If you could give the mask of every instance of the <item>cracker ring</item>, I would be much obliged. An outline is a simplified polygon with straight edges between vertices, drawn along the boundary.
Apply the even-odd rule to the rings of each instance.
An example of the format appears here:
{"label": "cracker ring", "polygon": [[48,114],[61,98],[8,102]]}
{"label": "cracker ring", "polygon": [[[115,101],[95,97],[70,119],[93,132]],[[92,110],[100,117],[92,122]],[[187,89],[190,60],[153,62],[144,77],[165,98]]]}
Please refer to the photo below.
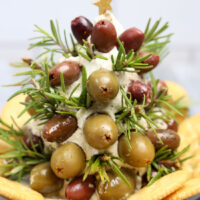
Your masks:
{"label": "cracker ring", "polygon": [[181,149],[188,145],[191,145],[189,151],[185,153],[183,158],[189,156],[193,156],[191,159],[187,160],[184,162],[182,168],[190,172],[193,178],[200,177],[200,169],[199,171],[200,164],[199,166],[200,158],[200,140],[199,142],[200,136],[200,114],[193,116],[183,121],[179,126],[178,133],[181,138],[181,143],[179,147],[179,149]]}
{"label": "cracker ring", "polygon": [[175,192],[171,194],[163,200],[183,200],[193,196],[199,193],[200,193],[200,178],[194,178],[196,179],[192,179],[186,182],[183,187],[179,189]]}
{"label": "cracker ring", "polygon": [[15,129],[19,129],[18,128],[13,122],[12,118],[15,119],[16,124],[20,127],[22,127],[27,120],[31,117],[28,113],[29,112],[25,112],[20,118],[18,118],[19,114],[23,111],[25,107],[20,103],[25,102],[27,96],[23,94],[20,94],[9,101],[4,105],[1,111],[1,115],[0,116],[4,121],[6,123],[11,126],[12,124]]}
{"label": "cracker ring", "polygon": [[[181,98],[184,98],[182,103],[187,106],[189,105],[189,97],[187,92],[182,86],[175,82],[171,81],[166,81],[166,83],[168,87],[168,93],[172,98],[172,102],[171,102],[173,105],[173,101],[174,102]],[[187,116],[188,112],[188,109],[184,109],[186,108],[180,110],[180,112],[184,115],[182,116],[178,115],[180,114],[175,113],[176,118],[178,121],[179,122],[183,121],[183,119]]]}
{"label": "cracker ring", "polygon": [[7,178],[0,177],[0,195],[6,198],[14,200],[44,200],[44,197],[39,193],[26,186],[23,185],[17,182],[6,179]]}
{"label": "cracker ring", "polygon": [[[18,119],[18,115],[23,111],[25,107],[20,103],[25,102],[26,96],[27,95],[20,94],[9,101],[4,105],[2,109],[0,114],[0,118],[7,124],[14,127],[15,129],[19,129],[18,128],[13,122],[12,118],[15,119],[16,124],[20,127],[22,127],[24,124],[31,116],[26,112],[19,118]],[[5,153],[13,150],[13,147],[4,141],[2,140],[0,140],[0,152],[4,152]],[[0,127],[2,127],[6,129],[6,127],[1,124],[0,123]]]}
{"label": "cracker ring", "polygon": [[128,198],[128,200],[160,200],[165,197],[177,190],[178,188],[182,187],[186,180],[187,181],[189,177],[189,173],[183,170],[179,170],[179,171],[174,172],[163,177],[158,180],[153,184],[151,186],[147,186],[143,188]]}

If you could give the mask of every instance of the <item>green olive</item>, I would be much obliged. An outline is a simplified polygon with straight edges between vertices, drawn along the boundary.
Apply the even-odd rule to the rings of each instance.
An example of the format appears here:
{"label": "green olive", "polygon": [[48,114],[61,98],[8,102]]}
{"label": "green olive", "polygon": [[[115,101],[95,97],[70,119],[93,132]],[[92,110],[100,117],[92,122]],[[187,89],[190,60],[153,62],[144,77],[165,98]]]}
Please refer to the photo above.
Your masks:
{"label": "green olive", "polygon": [[83,131],[87,141],[89,145],[97,149],[104,149],[115,143],[118,137],[118,129],[115,123],[110,116],[103,114],[97,114],[99,115],[94,115],[89,117],[86,121],[84,125]]}
{"label": "green olive", "polygon": [[131,148],[128,144],[127,139],[124,135],[120,137],[118,145],[118,152],[121,158],[124,159],[125,162],[134,167],[145,167],[149,165],[153,160],[155,156],[155,150],[153,145],[147,136],[143,135],[139,133],[132,133],[130,141]]}
{"label": "green olive", "polygon": [[78,175],[84,170],[86,163],[86,157],[81,147],[80,148],[77,144],[70,142],[67,143],[61,146],[53,152],[51,159],[51,167],[55,174],[60,178],[61,178],[65,179],[74,177]]}
{"label": "green olive", "polygon": [[41,193],[46,194],[50,193],[55,192],[61,189],[63,185],[63,180],[58,178],[53,172],[50,166],[50,164],[51,163],[47,162],[35,166],[32,170],[30,174],[30,184],[31,188]]}
{"label": "green olive", "polygon": [[106,102],[116,97],[118,93],[119,89],[119,82],[117,77],[114,72],[108,70],[102,69],[101,69],[94,72],[89,76],[87,84],[87,88],[90,95],[91,96],[92,96],[94,100],[102,102]]}
{"label": "green olive", "polygon": [[135,187],[135,183],[133,171],[129,169],[122,168],[121,170],[122,172],[129,182],[131,186],[128,186],[117,174],[110,170],[107,173],[110,180],[110,182],[99,182],[97,186],[97,191],[99,195],[101,200],[117,200],[124,199],[134,192]]}

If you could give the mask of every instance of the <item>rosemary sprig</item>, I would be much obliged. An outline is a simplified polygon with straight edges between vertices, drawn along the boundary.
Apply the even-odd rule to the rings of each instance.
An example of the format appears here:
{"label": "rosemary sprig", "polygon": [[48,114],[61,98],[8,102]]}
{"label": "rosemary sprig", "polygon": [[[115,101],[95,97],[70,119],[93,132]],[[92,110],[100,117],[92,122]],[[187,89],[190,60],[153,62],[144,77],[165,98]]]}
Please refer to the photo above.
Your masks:
{"label": "rosemary sprig", "polygon": [[[149,128],[155,129],[154,127],[157,127],[156,123],[145,113],[145,97],[143,104],[139,105],[137,104],[137,100],[132,101],[131,96],[129,93],[127,96],[127,94],[122,86],[120,86],[120,91],[122,95],[122,110],[117,113],[116,114],[116,122],[119,127],[119,128],[123,134],[127,137],[128,144],[131,137],[131,132],[138,132],[142,134],[145,134],[145,130],[148,128],[141,123],[141,119],[144,118],[149,126]],[[155,133],[156,135],[156,130]]]}
{"label": "rosemary sprig", "polygon": [[169,26],[168,22],[167,22],[160,26],[161,22],[161,19],[157,20],[152,26],[151,23],[151,19],[149,19],[146,26],[144,33],[145,35],[145,39],[141,48],[141,51],[147,51],[156,53],[160,55],[167,55],[166,51],[166,47],[167,45],[170,41],[171,36],[173,35],[172,33],[168,34],[164,34],[166,30],[167,30]]}
{"label": "rosemary sprig", "polygon": [[173,106],[178,110],[184,109],[188,109],[189,108],[189,104],[186,104],[185,102],[185,98],[187,97],[180,97],[180,98],[173,102]]}
{"label": "rosemary sprig", "polygon": [[[174,118],[176,121],[174,113],[178,113],[181,117],[183,114],[180,112],[181,106],[178,106],[179,105],[179,101],[178,100],[177,105],[176,104],[172,105],[170,102],[172,102],[171,97],[164,91],[161,92],[157,90],[158,86],[159,80],[155,79],[155,78],[152,72],[150,72],[150,74],[152,85],[152,89],[153,93],[151,102],[150,103],[150,104],[145,107],[145,111],[146,113],[152,120],[161,119],[166,122],[168,122],[169,118]],[[160,112],[155,108],[162,108],[162,115],[160,115]],[[182,102],[181,100],[180,102]]]}
{"label": "rosemary sprig", "polygon": [[[180,164],[189,159],[193,157],[194,156],[190,156],[185,158],[180,158],[189,150],[190,146],[191,145],[189,145],[179,152],[175,151],[173,151],[167,147],[169,146],[164,146],[157,151],[153,162],[148,166],[147,171],[147,175],[148,185],[151,185],[161,177],[166,175],[176,170],[176,166],[180,166]],[[163,165],[161,161],[173,161],[170,163],[174,163],[174,167],[173,164],[171,167]],[[157,171],[157,175],[151,179],[151,177],[150,179],[152,169],[156,170]]]}
{"label": "rosemary sprig", "polygon": [[0,158],[5,159],[5,163],[1,164],[0,167],[0,173],[4,174],[4,176],[8,176],[9,178],[14,179],[20,181],[23,176],[30,172],[33,167],[38,164],[44,162],[49,161],[50,157],[50,155],[45,153],[43,149],[41,144],[39,144],[40,149],[39,153],[36,149],[37,145],[34,145],[30,137],[32,147],[30,150],[27,146],[21,137],[24,135],[23,130],[17,131],[11,126],[10,126],[4,122],[0,119],[0,124],[6,126],[6,129],[1,127],[0,130],[0,139],[11,145],[14,149],[6,153],[0,154]]}
{"label": "rosemary sprig", "polygon": [[27,63],[23,61],[24,62],[12,62],[11,61],[10,66],[14,67],[19,68],[29,67],[30,65]]}
{"label": "rosemary sprig", "polygon": [[[174,118],[174,112],[180,114],[178,115],[182,115],[179,110],[167,102],[169,101],[171,97],[167,95],[166,94],[164,90],[160,95],[158,90],[157,89],[158,80],[155,79],[152,73],[151,72],[152,84],[152,89],[153,93],[151,103],[147,105],[145,103],[145,97],[143,104],[139,105],[135,99],[134,102],[131,98],[131,94],[126,93],[123,87],[121,85],[120,87],[120,91],[122,95],[122,110],[117,113],[116,114],[116,122],[121,132],[126,136],[129,147],[130,145],[129,141],[131,137],[131,132],[138,132],[142,134],[145,134],[146,129],[151,129],[154,131],[155,135],[161,143],[163,143],[159,136],[158,135],[156,130],[158,127],[156,121],[158,119],[160,119],[166,122],[168,122],[170,117]],[[141,122],[142,117],[146,122],[148,126],[149,127],[145,127]],[[157,110],[157,108],[162,108],[162,112],[161,110]],[[172,112],[169,111],[170,108]]]}
{"label": "rosemary sprig", "polygon": [[120,157],[112,156],[113,155],[101,154],[96,154],[98,155],[93,155],[89,161],[88,161],[85,173],[83,179],[83,181],[86,180],[86,179],[90,173],[98,173],[101,181],[103,182],[108,181],[108,182],[110,181],[106,171],[109,168],[113,170],[129,187],[130,185],[130,184],[126,177],[123,174],[120,170],[120,166],[116,163],[116,160],[123,161]]}
{"label": "rosemary sprig", "polygon": [[147,59],[152,55],[150,54],[145,56],[141,58],[138,58],[135,54],[133,50],[129,51],[129,52],[127,55],[124,46],[124,45],[118,38],[117,40],[119,45],[119,49],[118,54],[116,59],[115,61],[113,54],[111,57],[113,67],[113,71],[118,71],[133,72],[135,73],[141,71],[138,69],[151,68],[153,67],[151,66],[146,66],[148,65],[142,62]]}
{"label": "rosemary sprig", "polygon": [[[16,62],[10,63],[11,66],[19,68],[29,68],[30,70],[31,71],[26,71],[18,73],[15,73],[14,76],[19,76],[24,75],[29,76],[23,79],[23,80],[16,83],[5,85],[2,86],[6,87],[17,86],[21,86],[23,87],[31,84],[33,78],[37,76],[38,75],[44,75],[43,72],[45,70],[43,66],[48,62],[44,61],[46,62],[41,62],[42,65],[41,66],[39,65],[31,59],[26,57],[24,57],[23,59],[22,57],[22,62]],[[50,69],[50,64],[49,67]]]}
{"label": "rosemary sprig", "polygon": [[[35,119],[41,120],[41,123],[43,123],[57,113],[70,114],[75,115],[78,110],[89,106],[89,102],[86,88],[87,74],[83,65],[82,70],[82,92],[79,98],[72,97],[71,93],[68,99],[65,94],[66,89],[63,78],[63,76],[61,73],[61,88],[51,86],[49,78],[49,70],[50,66],[46,63],[41,64],[41,70],[37,69],[33,69],[29,71],[21,72],[14,75],[18,75],[16,76],[27,75],[29,78],[29,85],[31,82],[33,87],[28,87],[20,90],[11,96],[9,100],[22,93],[27,95],[31,100],[30,102],[21,102],[25,107],[23,111],[20,113],[19,117],[31,108],[35,110],[36,114],[31,117],[26,123],[27,124],[30,120]],[[65,109],[60,109],[61,104],[65,106]],[[77,88],[76,86],[72,92],[74,93]]]}
{"label": "rosemary sprig", "polygon": [[68,44],[68,41],[66,36],[66,32],[64,29],[63,40],[60,32],[60,28],[58,22],[53,22],[53,20],[50,20],[50,23],[51,33],[46,32],[46,31],[39,27],[40,26],[35,25],[35,32],[37,32],[42,35],[38,36],[40,37],[31,38],[37,42],[30,44],[29,49],[32,49],[36,47],[42,47],[46,50],[38,56],[38,58],[43,55],[46,54],[51,53],[51,56],[57,53],[61,54],[66,57],[69,57],[69,54],[73,56],[77,56],[78,55],[77,52],[76,45],[72,36],[72,34],[70,37],[73,48],[70,48]]}
{"label": "rosemary sprig", "polygon": [[108,60],[108,58],[101,55],[97,55],[95,51],[95,47],[92,43],[91,45],[88,41],[83,40],[83,45],[80,45],[79,43],[80,51],[79,49],[78,54],[87,60],[90,61],[93,59],[100,58],[98,59]]}
{"label": "rosemary sprig", "polygon": [[78,99],[78,105],[82,106],[86,108],[88,108],[90,105],[90,97],[87,91],[87,72],[85,67],[83,65],[82,70],[82,91],[79,98]]}

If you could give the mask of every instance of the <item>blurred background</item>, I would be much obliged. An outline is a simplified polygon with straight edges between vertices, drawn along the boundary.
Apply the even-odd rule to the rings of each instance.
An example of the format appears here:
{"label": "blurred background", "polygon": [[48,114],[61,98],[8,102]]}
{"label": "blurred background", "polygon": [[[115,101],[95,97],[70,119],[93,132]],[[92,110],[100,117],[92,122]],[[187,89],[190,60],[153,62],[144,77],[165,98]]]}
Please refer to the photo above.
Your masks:
{"label": "blurred background", "polygon": [[[170,54],[160,65],[155,71],[157,77],[166,80],[172,80],[178,82],[186,88],[190,96],[192,104],[191,113],[194,114],[200,112],[200,92],[199,88],[200,82],[200,27],[199,23],[200,15],[199,9],[200,5],[200,1],[196,0],[168,0],[164,1],[158,0],[113,0],[112,4],[114,13],[123,26],[127,28],[135,26],[143,30],[149,17],[155,20],[161,17],[163,18],[163,22],[170,21],[170,32],[176,33],[172,38],[172,42],[170,45]],[[27,0],[20,0],[16,1],[10,0],[0,1],[0,85],[17,82],[17,78],[11,76],[14,72],[19,70],[9,66],[9,62],[19,61],[21,57],[26,56],[35,57],[38,51],[28,51],[27,48],[29,43],[28,39],[34,36],[33,29],[33,23],[38,25],[46,30],[49,30],[49,19],[57,19],[60,23],[61,27],[70,32],[70,21],[77,16],[82,15],[86,16],[92,21],[98,14],[98,8],[91,4],[92,0]],[[8,87],[4,88],[0,87],[0,106],[1,108],[7,99],[16,89]]]}

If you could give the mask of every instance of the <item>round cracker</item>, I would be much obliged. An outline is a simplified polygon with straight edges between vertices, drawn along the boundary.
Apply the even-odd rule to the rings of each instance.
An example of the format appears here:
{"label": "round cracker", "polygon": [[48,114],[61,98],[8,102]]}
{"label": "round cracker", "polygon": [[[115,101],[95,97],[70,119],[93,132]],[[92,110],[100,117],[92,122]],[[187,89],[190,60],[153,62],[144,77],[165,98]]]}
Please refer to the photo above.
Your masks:
{"label": "round cracker", "polygon": [[188,172],[187,172],[183,170],[179,170],[179,171],[174,172],[163,177],[158,180],[150,186],[147,186],[143,188],[127,199],[130,200],[159,200],[167,196],[175,191],[179,188],[182,187],[185,182],[188,178],[189,176]]}
{"label": "round cracker", "polygon": [[[172,100],[175,101],[183,97],[187,97],[188,98],[188,94],[186,90],[179,84],[175,82],[171,81],[165,81],[168,87],[168,94],[172,96]],[[188,99],[186,99],[185,98],[185,103],[188,103]]]}
{"label": "round cracker", "polygon": [[196,178],[200,178],[200,161],[194,169],[193,172],[193,177]]}
{"label": "round cracker", "polygon": [[[21,104],[19,103],[24,102],[25,102],[26,95],[20,94],[22,95],[19,95],[14,98],[6,103],[3,108],[1,113],[0,117],[3,121],[9,125],[15,127],[13,128],[18,129],[14,123],[13,122],[12,118],[15,120],[16,124],[20,127],[22,127],[26,121],[30,118],[30,116],[26,111],[19,119],[18,116],[24,108],[25,107]],[[4,152],[5,153],[10,151],[13,150],[13,146],[12,146],[5,142],[1,140],[0,141],[0,152]],[[2,125],[0,124],[1,127],[5,128],[7,128]]]}
{"label": "round cracker", "polygon": [[189,151],[184,154],[182,158],[193,155],[193,157],[183,163],[183,169],[188,171],[190,172],[192,177],[199,177],[200,173],[200,168],[199,170],[200,164],[199,166],[200,160],[200,114],[196,115],[184,120],[179,126],[178,133],[180,135],[181,139],[181,143],[179,149],[180,150],[189,145],[191,145]]}
{"label": "round cracker", "polygon": [[13,122],[12,117],[15,120],[16,124],[20,127],[22,127],[26,121],[30,118],[30,115],[26,112],[19,118],[18,119],[19,114],[23,111],[25,107],[20,103],[25,102],[26,96],[27,95],[20,94],[9,101],[5,104],[2,110],[1,115],[1,119],[6,123],[11,126],[12,124],[13,126],[13,127],[17,129],[17,127]]}
{"label": "round cracker", "polygon": [[183,200],[193,196],[199,193],[200,193],[200,178],[194,178],[196,179],[192,179],[186,182],[183,187],[179,189],[175,192],[171,194],[166,198],[163,200]]}
{"label": "round cracker", "polygon": [[44,197],[39,193],[33,190],[28,187],[21,184],[17,182],[8,180],[8,179],[1,177],[0,178],[0,195],[6,198],[14,200],[44,200]]}
{"label": "round cracker", "polygon": [[2,140],[0,140],[0,154],[6,153],[13,150],[14,149],[13,146],[12,146],[4,141]]}
{"label": "round cracker", "polygon": [[[184,105],[189,105],[189,97],[187,92],[182,86],[175,82],[171,81],[166,81],[166,83],[168,87],[168,93],[172,98],[172,102],[174,102],[178,100],[179,99],[184,97],[183,102]],[[188,112],[188,109],[181,109],[180,112],[184,115],[182,116],[178,115],[180,114],[175,114],[177,119],[179,122],[183,121],[183,119],[187,116]]]}

